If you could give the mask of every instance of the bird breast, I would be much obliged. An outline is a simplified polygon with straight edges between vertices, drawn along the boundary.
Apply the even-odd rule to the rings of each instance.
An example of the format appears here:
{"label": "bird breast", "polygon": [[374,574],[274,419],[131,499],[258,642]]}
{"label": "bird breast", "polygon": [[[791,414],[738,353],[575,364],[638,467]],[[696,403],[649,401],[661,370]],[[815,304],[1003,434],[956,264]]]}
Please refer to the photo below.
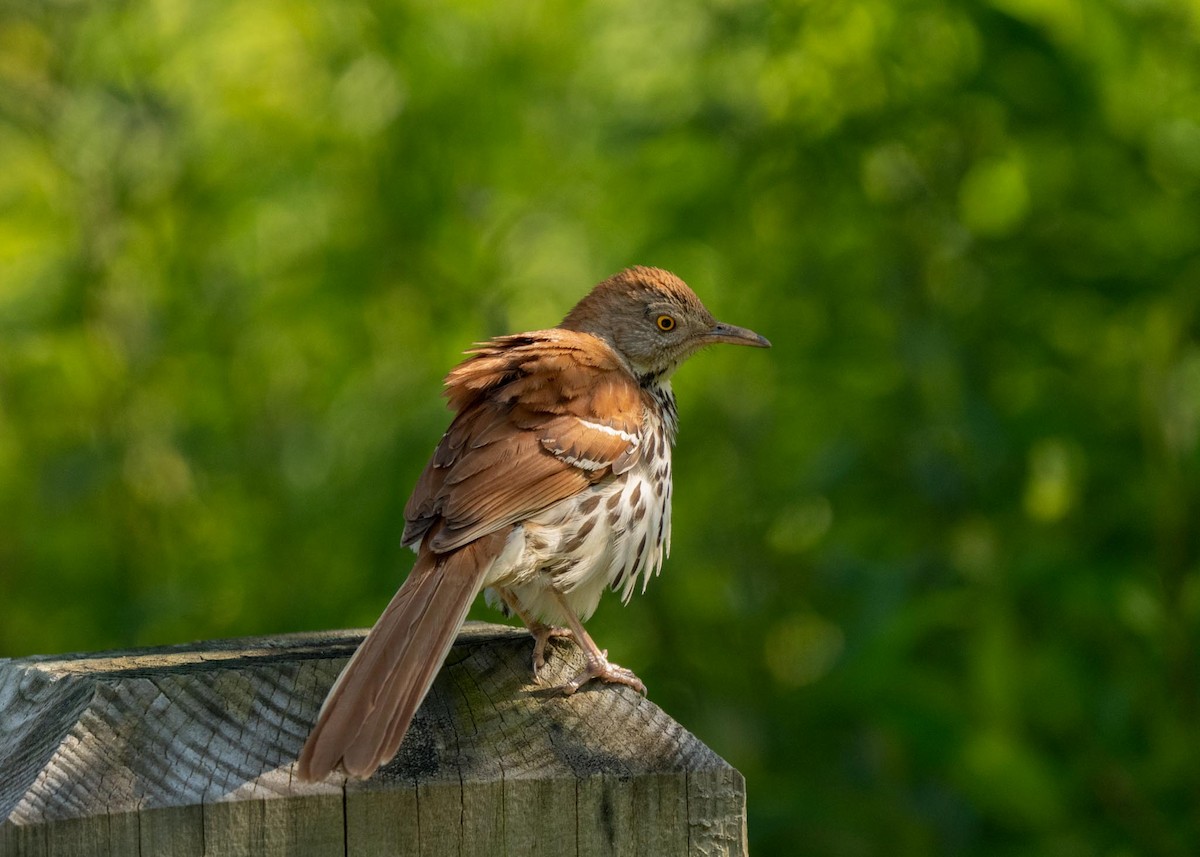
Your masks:
{"label": "bird breast", "polygon": [[637,464],[624,473],[610,476],[536,514],[514,528],[503,555],[486,578],[485,586],[510,588],[528,611],[547,624],[565,624],[556,601],[547,594],[547,586],[554,586],[580,618],[585,621],[594,612],[605,587],[619,591],[624,602],[631,597],[640,579],[643,592],[652,576],[656,576],[670,547],[671,483],[671,446],[668,427],[657,409],[647,411]]}

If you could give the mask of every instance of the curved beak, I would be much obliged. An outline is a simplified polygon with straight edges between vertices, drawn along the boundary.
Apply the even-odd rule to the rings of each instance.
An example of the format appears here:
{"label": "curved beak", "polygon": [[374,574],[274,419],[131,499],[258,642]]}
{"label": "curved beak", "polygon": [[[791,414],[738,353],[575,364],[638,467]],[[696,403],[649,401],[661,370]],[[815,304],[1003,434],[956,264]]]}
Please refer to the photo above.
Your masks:
{"label": "curved beak", "polygon": [[744,345],[755,347],[770,348],[771,344],[766,338],[748,329],[720,322],[716,322],[709,331],[700,337],[702,342],[706,344],[717,344],[722,343]]}

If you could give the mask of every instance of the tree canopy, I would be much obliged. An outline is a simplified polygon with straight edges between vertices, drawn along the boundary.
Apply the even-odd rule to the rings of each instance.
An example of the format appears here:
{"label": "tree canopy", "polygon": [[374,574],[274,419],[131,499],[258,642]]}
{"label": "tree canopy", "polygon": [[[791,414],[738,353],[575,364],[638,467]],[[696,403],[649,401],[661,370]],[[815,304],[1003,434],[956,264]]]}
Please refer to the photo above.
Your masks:
{"label": "tree canopy", "polygon": [[399,543],[407,494],[447,421],[439,380],[474,340],[554,325],[591,284],[630,264],[661,265],[687,279],[719,318],[754,328],[774,341],[769,353],[727,349],[695,357],[677,376],[682,428],[676,455],[674,550],[662,576],[625,609],[610,595],[589,627],[603,646],[646,680],[653,698],[748,776],[751,849],[756,854],[1186,855],[1200,851],[1197,633],[1200,622],[1200,15],[1187,0],[793,0],[605,0],[492,4],[469,0],[205,0],[0,3],[0,654],[13,655],[371,624],[411,562]]}

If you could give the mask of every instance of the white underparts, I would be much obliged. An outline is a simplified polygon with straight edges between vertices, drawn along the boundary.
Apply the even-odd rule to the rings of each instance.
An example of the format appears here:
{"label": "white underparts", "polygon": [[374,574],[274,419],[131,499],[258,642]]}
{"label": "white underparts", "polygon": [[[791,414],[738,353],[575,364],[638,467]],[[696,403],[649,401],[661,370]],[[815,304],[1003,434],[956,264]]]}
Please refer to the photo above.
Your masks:
{"label": "white underparts", "polygon": [[[605,589],[612,588],[627,602],[637,588],[645,589],[651,577],[658,574],[670,547],[671,477],[670,434],[661,434],[665,428],[652,410],[644,418],[645,433],[639,437],[590,421],[580,420],[587,428],[601,430],[640,446],[640,453],[627,471],[608,476],[596,484],[533,515],[515,528],[499,560],[493,565],[483,585],[510,589],[529,613],[547,624],[567,624],[558,603],[547,591],[552,586],[564,595],[569,607],[584,621],[593,613]],[[560,458],[588,471],[593,470],[591,461],[573,461],[559,454]]]}

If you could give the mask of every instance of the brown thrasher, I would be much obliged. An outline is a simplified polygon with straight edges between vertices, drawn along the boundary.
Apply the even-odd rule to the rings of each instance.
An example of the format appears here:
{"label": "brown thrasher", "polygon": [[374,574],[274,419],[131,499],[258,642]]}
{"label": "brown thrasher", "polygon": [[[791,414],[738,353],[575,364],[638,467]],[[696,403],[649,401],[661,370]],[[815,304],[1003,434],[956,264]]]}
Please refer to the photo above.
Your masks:
{"label": "brown thrasher", "polygon": [[601,282],[573,308],[558,328],[499,337],[479,346],[445,379],[449,404],[456,415],[425,468],[406,507],[403,542],[418,552],[414,568],[332,687],[298,760],[297,775],[304,781],[320,780],[339,766],[353,777],[367,777],[395,754],[479,591],[484,588],[523,620],[535,638],[534,673],[542,666],[548,637],[571,635],[584,651],[587,668],[561,688],[568,695],[593,678],[629,685],[644,693],[644,686],[632,672],[610,662],[583,628],[606,586],[620,591],[624,601],[659,570],[670,539],[671,451],[678,424],[670,376],[685,359],[708,344],[733,343],[769,348],[768,340],[751,331],[716,321],[685,282],[660,268],[634,267]]}

